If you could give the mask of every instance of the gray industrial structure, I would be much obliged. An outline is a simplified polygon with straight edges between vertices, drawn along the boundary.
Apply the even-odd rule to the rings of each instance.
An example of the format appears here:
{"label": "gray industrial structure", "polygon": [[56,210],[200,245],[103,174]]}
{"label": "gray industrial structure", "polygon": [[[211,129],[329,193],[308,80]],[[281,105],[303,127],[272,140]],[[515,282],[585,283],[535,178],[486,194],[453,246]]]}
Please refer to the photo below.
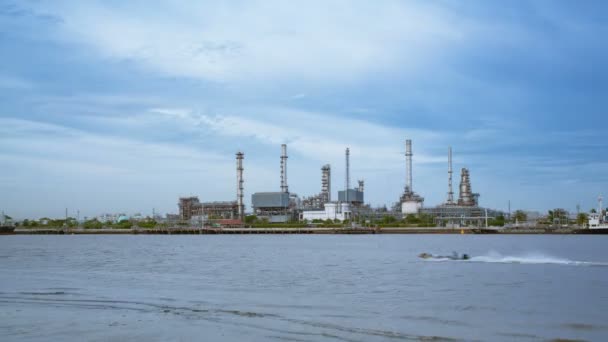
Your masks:
{"label": "gray industrial structure", "polygon": [[452,148],[451,145],[448,149],[448,195],[446,204],[452,205],[454,202],[453,194],[455,193],[453,192],[452,179],[453,172],[452,165]]}
{"label": "gray industrial structure", "polygon": [[468,168],[461,168],[461,180],[459,188],[460,189],[459,196],[458,205],[463,206],[477,206],[478,202],[479,194],[477,193],[472,193],[469,172]]}
{"label": "gray industrial structure", "polygon": [[243,165],[244,153],[240,152],[236,153],[237,166],[236,164],[237,170],[237,193],[238,213],[238,217],[243,223],[244,219],[244,214],[245,210],[244,205],[244,193],[243,182],[244,184],[243,175],[244,170]]}
{"label": "gray industrial structure", "polygon": [[364,201],[364,180],[358,180],[358,187],[351,189],[350,186],[350,149],[346,147],[345,154],[345,189],[338,192],[338,202],[349,203],[355,207],[363,205]]}
{"label": "gray industrial structure", "polygon": [[412,141],[408,139],[406,141],[406,183],[405,187],[404,192],[400,198],[401,205],[397,208],[401,210],[402,217],[406,217],[408,215],[413,215],[417,214],[423,206],[424,201],[423,197],[414,192],[413,187],[412,164],[412,159],[413,155],[412,148]]}
{"label": "gray industrial structure", "polygon": [[349,203],[355,205],[362,205],[364,202],[364,193],[358,189],[349,189],[346,191],[342,190],[338,192],[338,201],[341,202]]}
{"label": "gray industrial structure", "polygon": [[330,196],[331,188],[330,169],[329,165],[325,165],[322,169],[322,193],[312,197],[306,198],[300,208],[299,219],[302,221],[327,221],[325,220],[340,221],[351,220],[357,218],[363,210],[369,210],[369,207],[364,205],[364,188],[365,184],[363,180],[358,180],[358,188],[350,189],[350,149],[346,147],[345,154],[345,186],[344,190],[338,191],[338,201],[332,201]]}
{"label": "gray industrial structure", "polygon": [[448,150],[448,194],[446,203],[430,208],[421,208],[420,213],[432,216],[436,224],[440,226],[455,227],[473,226],[480,227],[486,226],[489,220],[505,214],[500,211],[479,207],[479,193],[473,193],[471,183],[469,170],[466,168],[461,168],[461,178],[459,188],[459,197],[457,202],[453,199],[452,178],[452,150],[450,146]]}
{"label": "gray industrial structure", "polygon": [[178,202],[179,214],[179,220],[184,221],[196,222],[198,224],[204,224],[211,220],[218,220],[225,219],[236,220],[232,223],[237,226],[238,222],[243,222],[244,214],[244,204],[243,200],[244,194],[243,165],[244,153],[237,151],[236,156],[237,201],[219,201],[201,202],[197,196],[180,197]]}
{"label": "gray industrial structure", "polygon": [[286,144],[281,144],[280,171],[280,192],[260,192],[252,194],[252,201],[253,213],[260,218],[266,219],[270,222],[287,222],[297,217],[296,209],[298,201],[297,195],[289,193],[287,178],[287,148]]}
{"label": "gray industrial structure", "polygon": [[226,201],[204,202],[200,202],[198,196],[191,196],[189,197],[181,197],[178,204],[179,210],[179,219],[183,221],[190,221],[195,218],[200,221],[205,221],[211,219],[236,219],[239,215],[239,206],[237,201]]}
{"label": "gray industrial structure", "polygon": [[478,206],[471,206],[449,205],[445,204],[430,208],[422,208],[421,213],[429,215],[433,217],[435,222],[438,226],[455,227],[467,227],[469,226],[482,227],[486,226],[487,222],[503,214],[502,212],[496,210],[483,208]]}
{"label": "gray industrial structure", "polygon": [[274,209],[278,208],[283,209],[289,208],[289,193],[277,192],[257,192],[252,195],[252,207],[260,209]]}
{"label": "gray industrial structure", "polygon": [[[406,166],[404,191],[392,211],[373,210],[364,203],[365,181],[357,180],[357,187],[351,188],[350,179],[350,148],[345,149],[345,171],[344,188],[338,192],[337,201],[332,201],[331,190],[331,166],[327,164],[321,167],[321,190],[318,194],[304,198],[301,202],[296,194],[289,192],[287,172],[287,145],[281,144],[280,167],[280,192],[258,192],[251,195],[253,214],[270,222],[286,222],[299,218],[303,220],[350,220],[362,216],[369,217],[380,215],[391,215],[404,218],[410,215],[431,215],[437,225],[454,227],[467,226],[485,226],[489,220],[503,214],[499,211],[479,207],[479,194],[472,191],[471,176],[468,168],[461,169],[458,199],[455,199],[452,183],[452,148],[448,147],[448,189],[446,203],[430,208],[424,208],[424,198],[414,191],[412,165],[412,140],[406,139],[405,146]],[[183,197],[179,199],[179,217],[181,221],[200,222],[215,219],[237,219],[242,223],[245,217],[243,167],[244,153],[238,151],[236,155],[236,201],[224,201],[200,202],[197,196]]]}
{"label": "gray industrial structure", "polygon": [[328,164],[321,167],[321,191],[319,194],[308,197],[303,198],[300,209],[305,210],[319,209],[323,209],[325,203],[331,202],[331,166]]}

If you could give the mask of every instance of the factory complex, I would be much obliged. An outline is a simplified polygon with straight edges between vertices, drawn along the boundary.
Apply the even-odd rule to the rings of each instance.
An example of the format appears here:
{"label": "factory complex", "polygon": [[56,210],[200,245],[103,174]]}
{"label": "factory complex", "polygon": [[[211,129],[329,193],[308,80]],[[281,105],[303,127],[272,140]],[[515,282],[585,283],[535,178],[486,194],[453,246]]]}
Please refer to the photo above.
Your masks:
{"label": "factory complex", "polygon": [[181,197],[178,203],[179,212],[178,219],[182,222],[195,226],[220,225],[246,227],[246,217],[270,224],[284,224],[297,222],[312,224],[332,222],[349,223],[353,226],[360,225],[368,225],[386,218],[396,221],[422,217],[432,220],[433,225],[452,228],[463,227],[487,227],[488,221],[504,214],[496,210],[480,207],[479,202],[480,195],[472,191],[470,171],[466,168],[461,168],[458,199],[455,199],[452,183],[452,150],[449,146],[447,158],[448,190],[445,202],[433,207],[426,207],[422,196],[413,190],[412,164],[413,160],[412,141],[408,139],[405,142],[405,188],[399,199],[390,209],[382,208],[373,208],[365,202],[365,182],[361,179],[357,180],[356,186],[351,187],[350,163],[350,148],[345,148],[344,186],[337,191],[337,199],[332,198],[332,167],[328,164],[321,166],[321,186],[320,193],[301,198],[296,194],[289,191],[287,167],[288,163],[287,144],[281,145],[280,164],[280,191],[255,192],[251,196],[252,211],[245,214],[243,168],[244,152],[236,152],[236,199],[232,201],[217,201],[201,202],[197,196]]}

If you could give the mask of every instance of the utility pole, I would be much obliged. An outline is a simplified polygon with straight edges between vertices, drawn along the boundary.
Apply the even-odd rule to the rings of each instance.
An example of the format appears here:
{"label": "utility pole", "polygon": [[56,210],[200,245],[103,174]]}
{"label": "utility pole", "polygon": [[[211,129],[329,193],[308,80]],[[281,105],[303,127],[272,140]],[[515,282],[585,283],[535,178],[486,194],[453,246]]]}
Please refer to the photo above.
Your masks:
{"label": "utility pole", "polygon": [[487,229],[488,227],[488,216],[487,207],[485,210],[485,225]]}

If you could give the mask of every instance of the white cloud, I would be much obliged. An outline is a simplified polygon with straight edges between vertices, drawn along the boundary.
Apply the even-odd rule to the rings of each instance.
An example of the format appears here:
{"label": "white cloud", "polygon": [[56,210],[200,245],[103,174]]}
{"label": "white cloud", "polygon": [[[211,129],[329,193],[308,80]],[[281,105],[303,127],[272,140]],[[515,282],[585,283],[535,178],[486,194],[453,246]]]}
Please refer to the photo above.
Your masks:
{"label": "white cloud", "polygon": [[326,114],[276,107],[265,107],[263,108],[238,108],[227,111],[237,114],[198,114],[190,110],[152,110],[152,112],[175,117],[183,121],[185,128],[196,126],[202,129],[208,129],[220,136],[240,138],[250,138],[269,145],[289,144],[290,149],[309,159],[319,161],[342,158],[345,147],[350,147],[354,157],[359,157],[367,163],[378,165],[389,165],[403,162],[399,154],[404,152],[403,142],[406,138],[413,139],[419,148],[415,159],[419,164],[443,162],[446,157],[429,155],[429,147],[437,147],[445,142],[445,136],[428,130],[396,128],[360,120],[333,116]]}
{"label": "white cloud", "polygon": [[101,2],[74,2],[46,4],[37,4],[40,10],[62,18],[61,31],[62,39],[82,43],[108,58],[134,60],[147,68],[167,75],[200,78],[219,81],[255,81],[297,78],[316,81],[351,80],[376,72],[399,69],[415,70],[438,52],[463,39],[470,27],[464,22],[455,23],[456,19],[448,13],[427,3],[392,1],[378,3],[343,1],[308,1],[299,3],[279,1],[251,1],[253,2],[181,3],[179,7],[162,2],[153,6],[130,3],[112,7]]}
{"label": "white cloud", "polygon": [[[18,119],[0,118],[0,162],[3,166],[3,172],[0,176],[0,185],[3,195],[0,199],[0,207],[18,217],[34,215],[55,215],[66,207],[79,208],[84,215],[96,215],[103,211],[148,211],[153,207],[162,212],[175,212],[177,196],[195,193],[203,198],[234,199],[234,161],[232,155],[224,155],[183,145],[166,143],[154,143],[117,136],[96,134],[53,124]],[[263,172],[258,171],[262,180],[266,179]],[[248,166],[248,170],[255,171],[256,167]]]}

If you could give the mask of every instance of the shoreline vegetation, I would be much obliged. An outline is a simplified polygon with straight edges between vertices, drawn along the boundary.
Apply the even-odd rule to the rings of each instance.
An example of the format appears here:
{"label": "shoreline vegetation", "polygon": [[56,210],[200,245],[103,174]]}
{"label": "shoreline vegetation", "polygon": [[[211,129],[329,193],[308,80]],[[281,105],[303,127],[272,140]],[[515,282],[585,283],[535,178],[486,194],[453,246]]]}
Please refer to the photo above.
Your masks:
{"label": "shoreline vegetation", "polygon": [[130,228],[98,228],[100,229],[70,227],[50,228],[46,227],[32,228],[16,228],[14,234],[30,235],[35,234],[53,234],[60,235],[83,234],[154,234],[163,235],[186,234],[202,235],[221,234],[510,234],[514,235],[521,234],[580,234],[585,230],[578,227],[560,228],[533,227],[519,228],[475,228],[471,227],[459,228],[433,227],[318,227],[287,227],[283,226],[256,228],[245,227],[239,228],[182,227],[177,227],[149,228],[134,227]]}
{"label": "shoreline vegetation", "polygon": [[535,222],[527,222],[527,216],[521,211],[516,211],[509,221],[503,216],[488,220],[485,227],[471,226],[467,227],[451,226],[445,227],[437,226],[430,215],[409,215],[401,220],[389,214],[382,217],[359,217],[352,221],[326,220],[315,220],[308,222],[270,223],[267,218],[260,218],[253,215],[246,215],[243,221],[222,219],[221,217],[211,217],[204,222],[198,222],[146,217],[135,219],[123,216],[117,221],[102,221],[95,218],[80,221],[72,216],[61,219],[42,218],[37,220],[22,220],[14,225],[14,231],[3,233],[14,234],[586,234],[591,232],[585,226],[587,215],[582,213],[570,220],[563,209],[550,210],[548,216]]}

